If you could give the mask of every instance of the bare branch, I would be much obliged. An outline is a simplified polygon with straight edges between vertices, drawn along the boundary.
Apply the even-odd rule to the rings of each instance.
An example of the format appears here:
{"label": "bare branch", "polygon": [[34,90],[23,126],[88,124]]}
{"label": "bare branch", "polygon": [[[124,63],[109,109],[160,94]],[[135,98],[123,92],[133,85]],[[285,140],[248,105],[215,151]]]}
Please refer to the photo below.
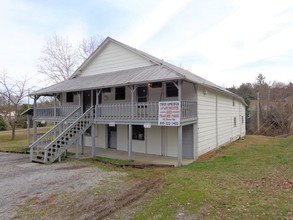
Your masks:
{"label": "bare branch", "polygon": [[82,62],[86,60],[100,45],[104,40],[105,38],[99,35],[95,35],[83,40],[79,45],[78,52],[78,57],[81,61]]}
{"label": "bare branch", "polygon": [[76,53],[72,46],[69,42],[67,38],[63,38],[54,34],[47,42],[42,51],[42,55],[40,58],[40,62],[38,66],[38,72],[47,76],[51,80],[56,83],[63,81],[69,78],[73,72],[74,72],[78,65]]}

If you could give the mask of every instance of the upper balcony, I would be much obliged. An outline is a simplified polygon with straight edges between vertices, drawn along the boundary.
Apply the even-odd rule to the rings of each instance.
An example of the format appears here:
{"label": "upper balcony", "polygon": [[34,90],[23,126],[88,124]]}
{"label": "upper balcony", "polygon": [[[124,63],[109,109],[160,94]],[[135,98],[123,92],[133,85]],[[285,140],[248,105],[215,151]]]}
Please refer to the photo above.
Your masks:
{"label": "upper balcony", "polygon": [[[124,124],[131,123],[136,124],[145,123],[158,124],[159,114],[159,102],[135,102],[133,103],[123,103],[101,104],[95,106],[95,123],[99,124],[106,123],[117,123]],[[77,108],[80,106],[60,106],[58,107],[36,107],[34,113],[34,119],[39,121],[43,120],[46,121],[59,121],[61,120]],[[181,107],[180,105],[181,112],[180,116],[181,120],[181,123],[197,120],[197,102],[193,101],[181,101]]]}

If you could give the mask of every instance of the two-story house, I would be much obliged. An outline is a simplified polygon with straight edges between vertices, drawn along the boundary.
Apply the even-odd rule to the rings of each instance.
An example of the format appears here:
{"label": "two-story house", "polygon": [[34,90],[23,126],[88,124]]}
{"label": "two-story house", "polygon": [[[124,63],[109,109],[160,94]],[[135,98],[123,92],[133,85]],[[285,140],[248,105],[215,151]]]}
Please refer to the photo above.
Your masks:
{"label": "two-story house", "polygon": [[[196,159],[200,156],[245,135],[245,103],[242,98],[192,73],[108,37],[97,49],[75,72],[70,79],[31,93],[34,98],[34,113],[33,117],[35,142],[30,146],[31,152],[31,160],[45,163],[55,161],[72,145],[76,145],[76,151],[85,146],[91,146],[93,157],[96,153],[96,148],[110,148],[128,152],[130,160],[133,152],[174,157],[178,157],[178,165],[182,164],[182,158]],[[36,121],[51,121],[57,124],[40,139],[36,140],[37,126]],[[37,107],[37,99],[41,96],[51,96],[55,98],[54,107]]]}

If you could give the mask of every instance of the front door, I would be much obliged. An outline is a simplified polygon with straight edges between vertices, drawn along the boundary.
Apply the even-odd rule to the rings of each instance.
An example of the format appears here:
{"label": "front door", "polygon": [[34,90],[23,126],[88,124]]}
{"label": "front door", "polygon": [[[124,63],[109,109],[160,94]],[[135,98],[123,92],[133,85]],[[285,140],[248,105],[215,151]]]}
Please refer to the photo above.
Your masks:
{"label": "front door", "polygon": [[187,125],[182,127],[182,154],[183,158],[190,159],[194,159],[194,155],[193,136],[193,124],[189,125]]}
{"label": "front door", "polygon": [[141,87],[137,87],[137,102],[146,102],[148,101],[147,97],[148,99],[147,95],[148,97],[148,90],[147,86],[139,86]]}
{"label": "front door", "polygon": [[108,126],[108,147],[113,149],[117,149],[117,127],[116,125],[114,126]]}
{"label": "front door", "polygon": [[92,104],[91,103],[91,91],[89,90],[85,91],[83,91],[83,112],[85,112],[90,108]]}

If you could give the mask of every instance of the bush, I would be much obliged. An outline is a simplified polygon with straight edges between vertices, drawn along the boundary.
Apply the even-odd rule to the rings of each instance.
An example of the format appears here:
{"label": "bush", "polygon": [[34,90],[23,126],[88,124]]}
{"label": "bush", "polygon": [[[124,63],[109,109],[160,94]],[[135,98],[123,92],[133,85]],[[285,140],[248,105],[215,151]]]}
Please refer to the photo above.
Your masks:
{"label": "bush", "polygon": [[0,131],[3,131],[7,130],[7,125],[3,117],[0,115]]}

